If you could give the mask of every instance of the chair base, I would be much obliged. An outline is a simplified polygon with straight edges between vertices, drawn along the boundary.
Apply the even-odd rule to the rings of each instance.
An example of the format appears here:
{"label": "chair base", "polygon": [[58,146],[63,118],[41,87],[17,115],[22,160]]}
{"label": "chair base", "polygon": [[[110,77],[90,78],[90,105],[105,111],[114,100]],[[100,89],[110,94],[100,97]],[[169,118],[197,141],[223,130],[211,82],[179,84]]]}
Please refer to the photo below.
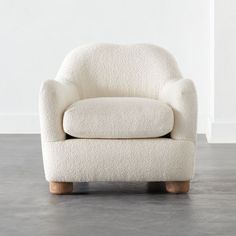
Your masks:
{"label": "chair base", "polygon": [[49,189],[52,194],[60,195],[67,194],[71,194],[73,191],[73,183],[71,182],[49,182]]}
{"label": "chair base", "polygon": [[178,193],[186,193],[189,191],[190,185],[190,181],[168,181],[166,182],[148,182],[148,191],[150,192],[173,193],[177,194]]}
{"label": "chair base", "polygon": [[[190,181],[169,181],[165,182],[148,182],[148,191],[153,192],[159,192],[176,193],[174,194],[181,193],[186,193],[189,191],[190,185]],[[73,183],[71,182],[50,182],[49,185],[50,192],[57,195],[70,194],[73,192]]]}

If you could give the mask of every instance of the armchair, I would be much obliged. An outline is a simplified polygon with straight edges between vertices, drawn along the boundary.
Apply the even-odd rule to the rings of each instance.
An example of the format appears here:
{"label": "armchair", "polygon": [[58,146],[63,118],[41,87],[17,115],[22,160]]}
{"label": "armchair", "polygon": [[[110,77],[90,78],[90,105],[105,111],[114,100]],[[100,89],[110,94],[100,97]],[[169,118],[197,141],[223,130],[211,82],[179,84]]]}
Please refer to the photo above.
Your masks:
{"label": "armchair", "polygon": [[39,105],[43,159],[46,179],[49,183],[51,193],[58,194],[65,194],[73,192],[73,182],[110,181],[144,181],[152,183],[163,182],[168,193],[184,193],[189,191],[189,182],[193,175],[197,111],[197,103],[196,92],[192,81],[183,78],[173,57],[165,50],[157,46],[143,44],[129,45],[93,44],[76,48],[67,55],[55,79],[43,82],[40,90]]}

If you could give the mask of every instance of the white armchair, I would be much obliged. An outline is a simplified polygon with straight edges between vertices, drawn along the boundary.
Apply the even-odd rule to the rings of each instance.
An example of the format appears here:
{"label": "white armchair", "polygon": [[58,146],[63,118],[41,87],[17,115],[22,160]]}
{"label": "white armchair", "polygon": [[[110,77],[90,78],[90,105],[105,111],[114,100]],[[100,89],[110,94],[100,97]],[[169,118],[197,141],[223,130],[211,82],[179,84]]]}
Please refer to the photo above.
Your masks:
{"label": "white armchair", "polygon": [[183,79],[174,58],[165,50],[157,46],[140,44],[134,45],[95,44],[80,47],[73,50],[65,59],[57,75],[55,80],[49,80],[44,82],[41,88],[39,102],[42,145],[45,175],[50,184],[50,192],[57,194],[64,194],[73,192],[73,182],[110,181],[129,181],[164,182],[167,192],[178,193],[189,191],[189,182],[193,175],[197,111],[197,101],[195,88],[191,80]]}

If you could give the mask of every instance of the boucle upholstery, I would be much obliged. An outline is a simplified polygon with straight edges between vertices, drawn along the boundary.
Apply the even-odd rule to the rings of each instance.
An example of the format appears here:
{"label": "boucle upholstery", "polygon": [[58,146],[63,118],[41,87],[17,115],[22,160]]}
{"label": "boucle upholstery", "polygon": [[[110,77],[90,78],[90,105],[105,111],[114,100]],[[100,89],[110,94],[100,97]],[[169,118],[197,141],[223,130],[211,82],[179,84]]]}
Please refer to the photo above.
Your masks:
{"label": "boucle upholstery", "polygon": [[69,105],[78,100],[79,97],[77,91],[76,87],[71,83],[63,84],[54,80],[46,80],[42,85],[40,91],[39,104],[40,118],[41,130],[41,134],[42,142],[58,141],[66,139],[66,135],[64,132],[62,124],[62,120],[64,112]]}
{"label": "boucle upholstery", "polygon": [[143,138],[160,137],[169,133],[173,129],[174,119],[173,110],[166,104],[155,99],[131,97],[105,97],[101,98],[93,98],[80,100],[74,103],[65,111],[63,121],[63,126],[65,133],[78,138]]}
{"label": "boucle upholstery", "polygon": [[48,143],[44,144],[43,150],[45,174],[48,181],[77,182],[102,181],[181,181],[191,179],[193,174],[194,154],[195,149],[194,144],[190,141],[185,141],[161,138],[155,139],[71,139],[63,141]]}
{"label": "boucle upholstery", "polygon": [[194,142],[196,138],[197,118],[197,102],[196,91],[194,85],[192,81],[188,79],[181,79],[176,81],[171,81],[166,84],[160,93],[159,99],[165,102],[171,106],[174,112],[174,120],[175,120],[173,129],[171,132],[171,138],[181,140],[190,140]]}
{"label": "boucle upholstery", "polygon": [[133,45],[94,44],[92,45],[86,45],[77,48],[67,55],[55,79],[64,83],[71,82],[77,86],[80,98],[97,97],[131,97],[139,97],[158,98],[161,89],[167,81],[176,80],[182,77],[175,60],[167,51],[159,47],[152,45],[139,44]]}
{"label": "boucle upholstery", "polygon": [[[151,45],[126,45],[94,44],[80,47],[72,51],[64,60],[55,80],[49,80],[44,82],[41,88],[39,102],[42,144],[45,173],[48,181],[93,181],[108,180],[117,181],[121,180],[146,181],[189,180],[193,174],[193,168],[196,130],[197,108],[196,92],[193,83],[187,79],[183,79],[174,59],[165,49]],[[100,97],[135,97],[155,99],[159,102],[165,103],[173,110],[174,118],[174,126],[170,133],[170,138],[140,139],[71,139],[67,140],[63,125],[63,117],[66,110],[74,103],[83,99]]]}

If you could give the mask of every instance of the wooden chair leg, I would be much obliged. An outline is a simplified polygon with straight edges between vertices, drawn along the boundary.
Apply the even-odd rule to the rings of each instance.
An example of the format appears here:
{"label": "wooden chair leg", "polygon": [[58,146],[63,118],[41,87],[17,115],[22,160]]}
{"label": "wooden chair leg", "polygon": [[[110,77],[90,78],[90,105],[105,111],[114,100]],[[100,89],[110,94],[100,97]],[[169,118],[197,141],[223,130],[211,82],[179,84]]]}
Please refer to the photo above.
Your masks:
{"label": "wooden chair leg", "polygon": [[72,193],[73,189],[73,183],[71,182],[49,182],[49,188],[51,193],[53,194],[62,195],[64,194],[68,194]]}
{"label": "wooden chair leg", "polygon": [[169,193],[187,193],[189,190],[190,185],[190,181],[169,181],[165,183],[166,191]]}

